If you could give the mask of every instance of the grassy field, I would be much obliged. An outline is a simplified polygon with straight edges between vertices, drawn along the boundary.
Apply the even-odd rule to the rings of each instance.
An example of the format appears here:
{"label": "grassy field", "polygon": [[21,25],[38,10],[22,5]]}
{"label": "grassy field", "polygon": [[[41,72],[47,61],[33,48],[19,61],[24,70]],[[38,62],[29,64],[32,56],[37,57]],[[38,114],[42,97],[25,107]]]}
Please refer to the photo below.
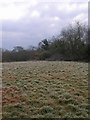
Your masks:
{"label": "grassy field", "polygon": [[2,76],[3,88],[3,117],[16,118],[14,117],[23,118],[73,118],[88,118],[88,64],[86,63],[72,62],[59,62],[35,61],[31,61],[29,62],[21,62],[3,63],[3,69],[2,73],[3,77]]}
{"label": "grassy field", "polygon": [[1,120],[2,116],[2,63],[0,61],[0,120]]}

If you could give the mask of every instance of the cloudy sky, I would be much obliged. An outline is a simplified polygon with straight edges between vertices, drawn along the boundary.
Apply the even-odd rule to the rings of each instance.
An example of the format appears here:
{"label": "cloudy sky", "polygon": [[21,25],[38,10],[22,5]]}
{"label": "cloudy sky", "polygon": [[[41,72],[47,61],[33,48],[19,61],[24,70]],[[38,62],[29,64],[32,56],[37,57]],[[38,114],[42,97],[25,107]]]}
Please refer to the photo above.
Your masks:
{"label": "cloudy sky", "polygon": [[[63,27],[69,25],[67,24],[72,23],[75,21],[79,21],[86,24],[88,23],[88,1],[90,0],[0,0],[0,42],[1,40],[1,33],[2,35],[2,47],[5,49],[13,49],[14,46],[23,46],[24,48],[28,48],[30,45],[37,46],[39,42],[45,38],[49,39],[51,37],[60,33],[60,31]],[[2,24],[2,28],[1,26]]]}

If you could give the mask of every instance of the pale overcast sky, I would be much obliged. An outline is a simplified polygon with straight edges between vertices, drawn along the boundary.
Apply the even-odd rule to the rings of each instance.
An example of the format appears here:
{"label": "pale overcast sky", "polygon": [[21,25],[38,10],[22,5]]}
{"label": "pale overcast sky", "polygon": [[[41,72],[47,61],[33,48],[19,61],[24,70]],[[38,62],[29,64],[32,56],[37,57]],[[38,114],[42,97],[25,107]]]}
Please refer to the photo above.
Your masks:
{"label": "pale overcast sky", "polygon": [[79,21],[86,24],[88,23],[88,1],[90,0],[0,0],[0,25],[2,20],[2,29],[0,29],[0,36],[2,31],[2,38],[3,48],[7,49],[11,49],[15,46],[21,46],[25,48],[29,48],[27,47],[31,45],[36,46],[37,46],[39,42],[45,38],[49,38],[60,33],[60,31],[62,28],[70,23],[72,23],[75,21]]}

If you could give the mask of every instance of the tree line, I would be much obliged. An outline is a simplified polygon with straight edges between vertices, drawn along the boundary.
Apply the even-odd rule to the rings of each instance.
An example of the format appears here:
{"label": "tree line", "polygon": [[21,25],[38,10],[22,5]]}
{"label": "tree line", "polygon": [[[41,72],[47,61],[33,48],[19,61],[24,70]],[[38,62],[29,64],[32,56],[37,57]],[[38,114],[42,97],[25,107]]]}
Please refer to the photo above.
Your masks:
{"label": "tree line", "polygon": [[88,36],[88,27],[85,25],[78,22],[72,25],[69,25],[69,26],[62,29],[59,35],[55,36],[54,36],[50,39],[45,39],[40,42],[39,43],[37,48],[33,46],[29,49],[25,49],[21,46],[17,46],[12,50],[2,50],[2,60],[3,62],[20,61],[38,60],[54,60],[75,61],[89,61],[89,51]]}

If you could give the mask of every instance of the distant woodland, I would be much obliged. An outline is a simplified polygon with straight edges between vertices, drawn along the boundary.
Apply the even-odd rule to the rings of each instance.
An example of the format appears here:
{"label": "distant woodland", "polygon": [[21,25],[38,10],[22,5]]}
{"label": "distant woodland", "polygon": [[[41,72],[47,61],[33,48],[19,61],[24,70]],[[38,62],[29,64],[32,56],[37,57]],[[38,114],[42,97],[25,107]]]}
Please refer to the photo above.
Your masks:
{"label": "distant woodland", "polygon": [[12,49],[14,50],[6,50],[2,49],[2,61],[4,62],[21,61],[39,60],[62,61],[86,61],[86,62],[90,60],[89,57],[89,51],[88,36],[88,27],[85,25],[78,22],[73,25],[69,25],[69,26],[62,29],[59,35],[55,36],[48,40],[47,38],[43,39],[38,45],[38,47],[31,46],[29,49],[25,49],[21,46],[16,46]]}

